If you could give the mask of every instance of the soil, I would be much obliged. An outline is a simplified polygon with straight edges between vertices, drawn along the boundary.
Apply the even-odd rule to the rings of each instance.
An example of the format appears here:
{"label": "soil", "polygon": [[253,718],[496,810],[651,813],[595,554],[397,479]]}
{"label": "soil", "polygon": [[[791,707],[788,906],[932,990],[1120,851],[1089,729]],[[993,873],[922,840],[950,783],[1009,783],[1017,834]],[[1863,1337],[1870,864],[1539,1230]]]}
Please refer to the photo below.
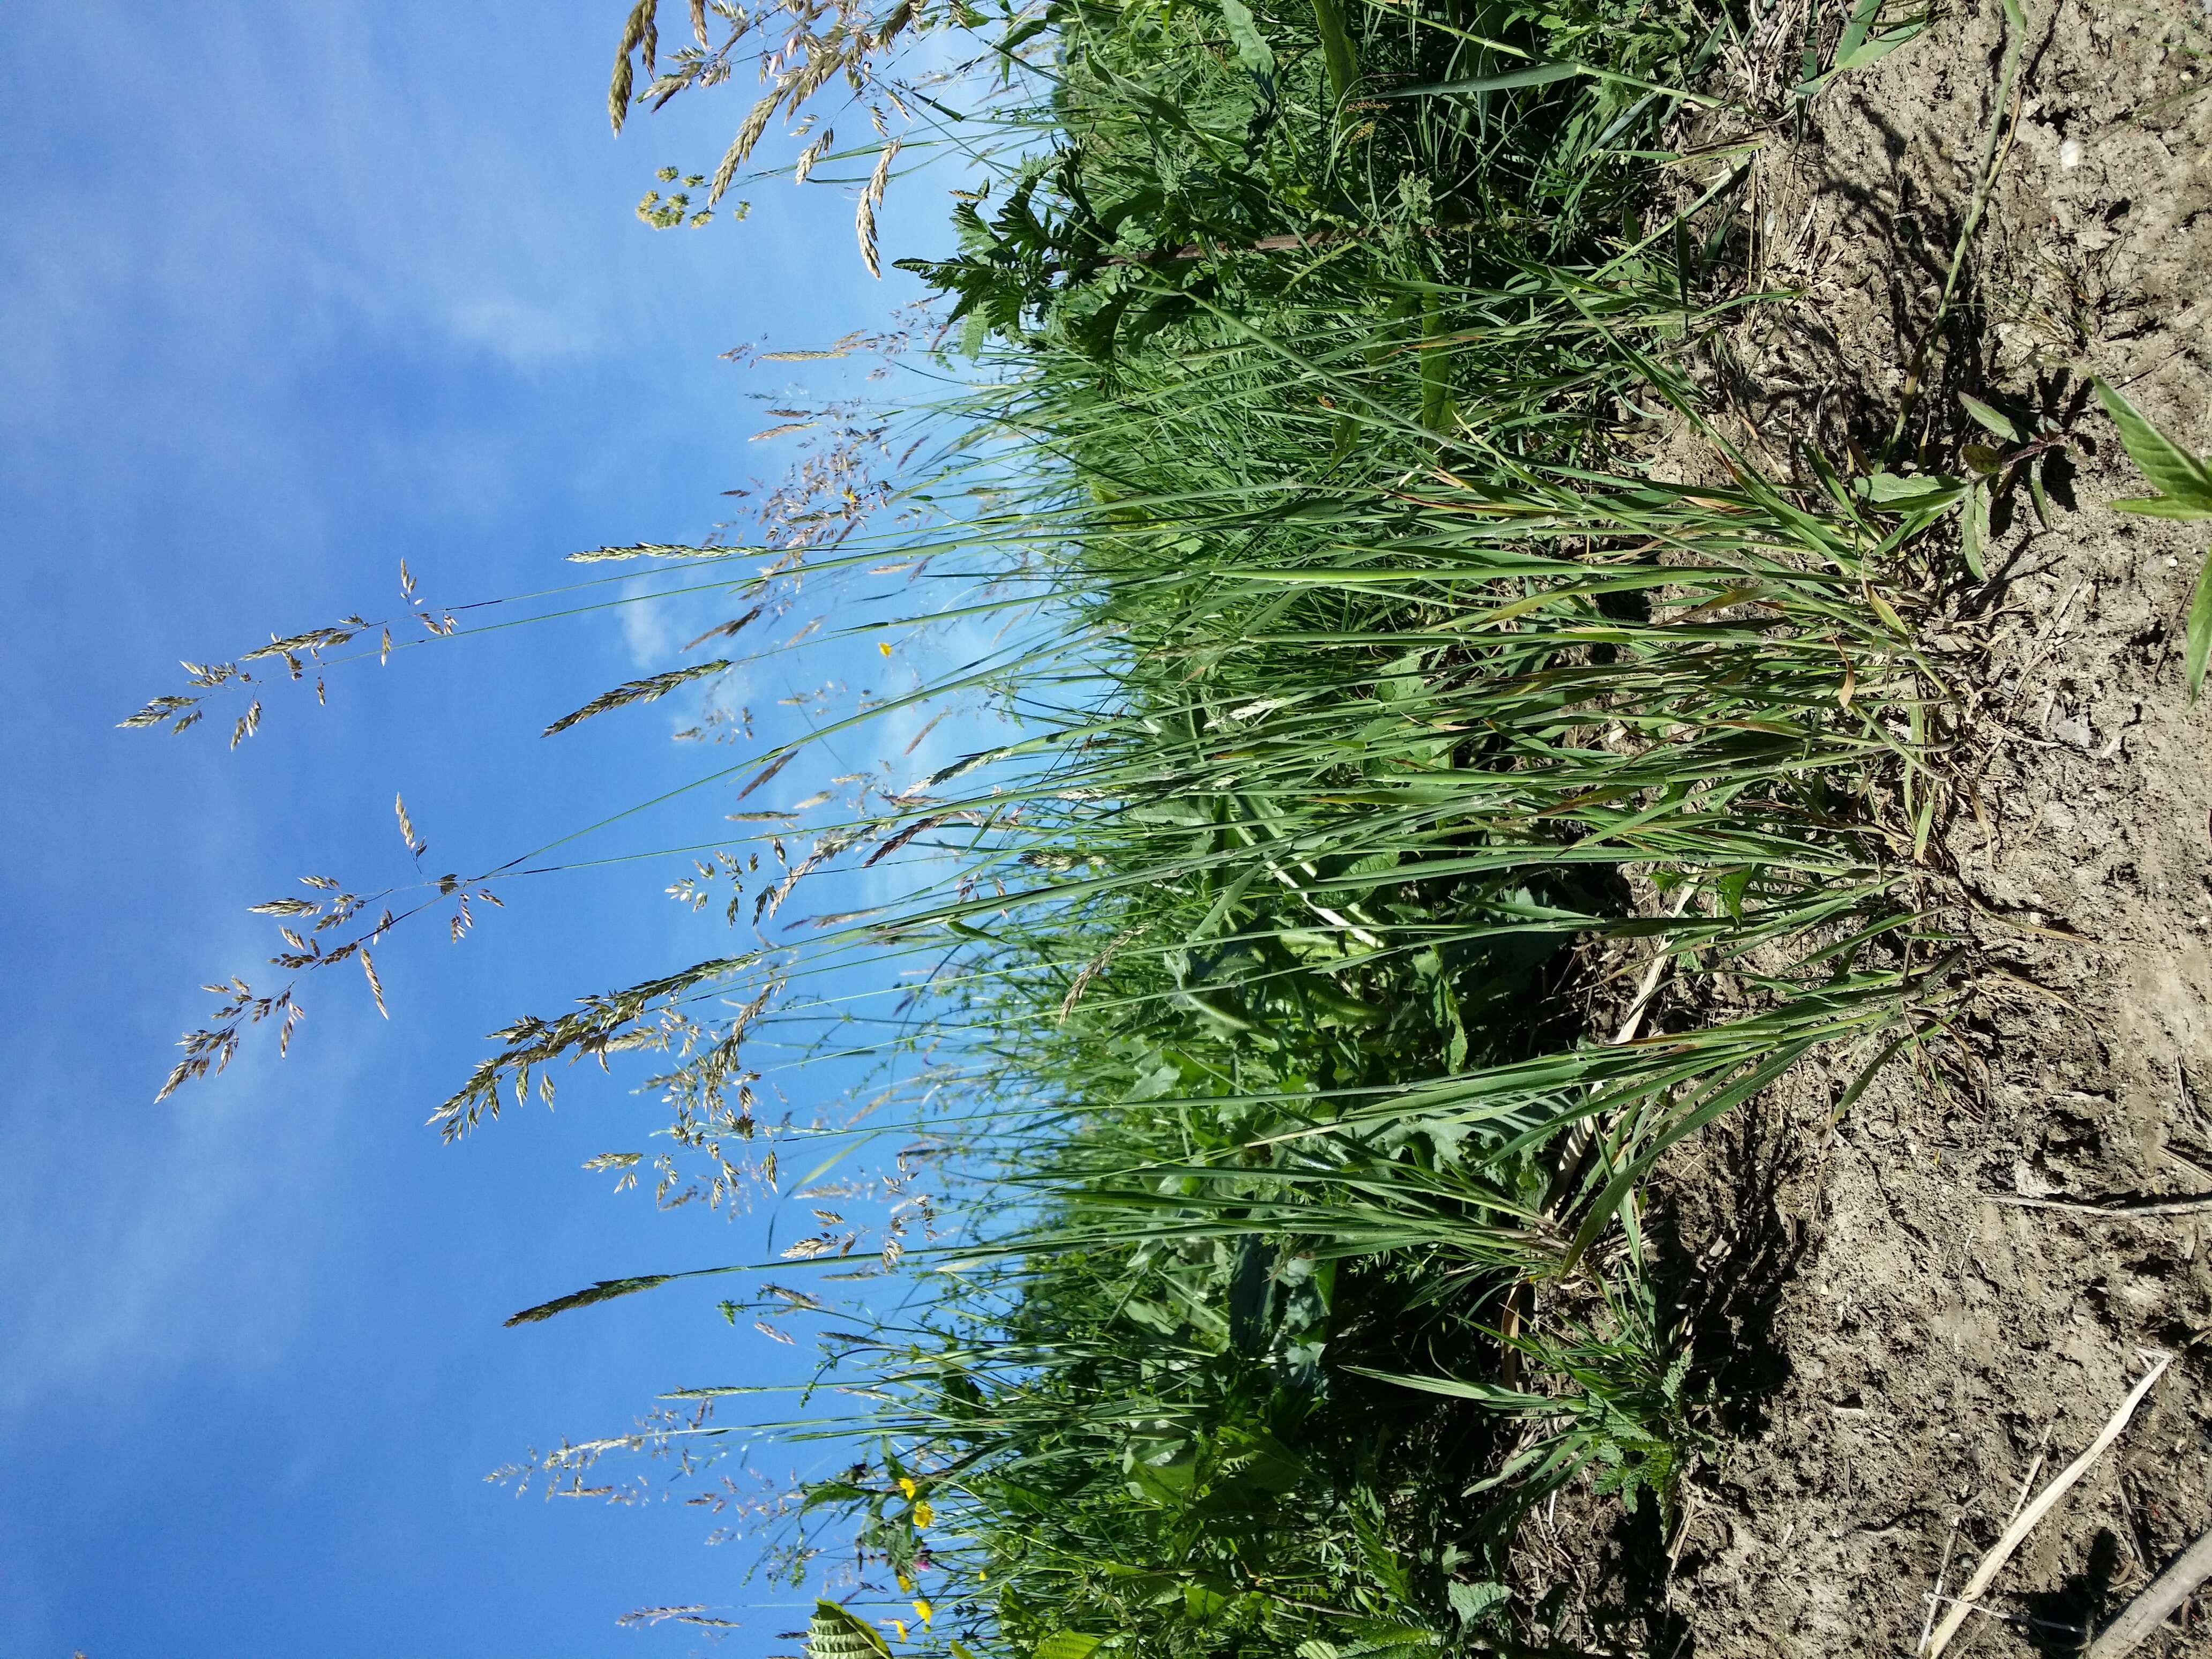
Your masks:
{"label": "soil", "polygon": [[[1932,627],[1961,696],[1948,757],[1959,803],[1928,850],[1926,894],[1966,945],[1954,1038],[1890,1066],[1847,1111],[1834,1110],[1854,1068],[1803,1069],[1773,1096],[1677,1151],[1653,1206],[1728,1449],[1696,1474],[1669,1530],[1647,1510],[1616,1522],[1557,1631],[1571,1650],[1717,1658],[1913,1653],[1938,1583],[1958,1589],[2022,1498],[2085,1450],[2157,1350],[2176,1358],[2121,1436],[1999,1573],[1948,1651],[1984,1656],[2070,1652],[2212,1522],[2212,1212],[2124,1217],[2014,1204],[2212,1195],[2212,696],[2192,708],[2182,676],[2182,622],[2212,528],[2115,514],[2106,502],[2144,491],[2086,382],[2101,374],[2197,453],[2212,450],[2212,20],[2201,3],[2029,5],[2016,115],[1997,100],[2007,26],[1997,0],[1967,0],[1875,65],[1830,84],[1797,121],[1789,100],[1805,11],[1769,13],[1738,71],[1775,113],[1747,188],[1754,286],[1801,290],[1735,331],[1728,390],[1743,425],[1776,458],[1799,440],[1870,455],[1888,436],[1967,218],[1992,129],[2011,133],[1906,429],[1905,447],[1955,469],[1960,443],[1983,440],[1957,403],[1962,391],[2075,434],[2044,525],[2025,499],[1999,514],[1987,582],[1960,582]],[[2212,1589],[2137,1652],[2212,1656]]]}

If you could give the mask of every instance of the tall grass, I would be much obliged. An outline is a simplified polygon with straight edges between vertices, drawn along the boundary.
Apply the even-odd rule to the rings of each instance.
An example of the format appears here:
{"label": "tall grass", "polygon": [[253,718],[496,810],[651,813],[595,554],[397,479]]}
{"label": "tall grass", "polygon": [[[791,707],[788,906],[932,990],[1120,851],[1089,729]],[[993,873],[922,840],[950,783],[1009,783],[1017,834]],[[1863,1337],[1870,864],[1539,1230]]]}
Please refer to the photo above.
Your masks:
{"label": "tall grass", "polygon": [[[1654,1297],[1638,1191],[1664,1151],[1826,1048],[1869,1069],[1912,1038],[1941,965],[1901,884],[1930,826],[1926,737],[1943,688],[1913,641],[1923,535],[1949,500],[1869,501],[1813,456],[1798,481],[1770,477],[1702,417],[1695,344],[1734,298],[1684,251],[1725,245],[1711,202],[1663,199],[1651,169],[1725,33],[1667,8],[1248,7],[1068,4],[1048,14],[1058,46],[1034,102],[1003,99],[991,131],[1024,143],[957,211],[963,252],[921,268],[948,300],[976,382],[930,411],[939,443],[874,518],[732,584],[754,605],[798,583],[859,637],[932,617],[996,634],[943,680],[753,757],[748,795],[812,752],[959,696],[987,699],[1005,738],[910,789],[865,793],[750,904],[759,945],[515,1025],[440,1114],[459,1134],[567,1059],[660,1049],[674,1139],[718,1200],[750,1182],[793,1185],[775,1160],[805,1143],[756,1123],[754,1087],[791,1054],[872,1063],[878,1087],[802,1186],[847,1206],[768,1271],[871,1276],[854,1306],[783,1284],[728,1307],[836,1315],[820,1375],[780,1431],[865,1449],[848,1470],[787,1493],[774,1567],[804,1583],[856,1533],[848,1603],[918,1652],[1380,1655],[1515,1640],[1540,1588],[1511,1582],[1510,1540],[1528,1507],[1573,1480],[1662,1507],[1705,1434],[1685,1346]],[[811,1638],[823,1656],[878,1639],[826,1609]],[[530,1318],[665,1281],[611,1280]],[[799,886],[858,908],[799,921]],[[710,573],[731,551],[659,550]]]}

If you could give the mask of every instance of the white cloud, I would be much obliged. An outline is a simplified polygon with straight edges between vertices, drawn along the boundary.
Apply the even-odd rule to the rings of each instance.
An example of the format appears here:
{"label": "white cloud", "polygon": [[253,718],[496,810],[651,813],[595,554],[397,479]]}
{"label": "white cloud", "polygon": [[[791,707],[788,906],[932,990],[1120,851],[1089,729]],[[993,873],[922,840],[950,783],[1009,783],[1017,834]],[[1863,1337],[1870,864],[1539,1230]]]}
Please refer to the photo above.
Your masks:
{"label": "white cloud", "polygon": [[[301,1322],[339,1162],[337,1114],[300,1110],[296,1097],[307,1080],[297,1060],[284,1069],[265,1043],[243,1053],[226,1077],[150,1109],[135,1099],[136,1133],[89,1135],[77,1088],[61,1079],[32,1085],[0,1125],[0,1160],[11,1169],[55,1171],[59,1178],[10,1207],[0,1245],[0,1325],[37,1340],[9,1343],[0,1364],[0,1417],[32,1412],[58,1399],[127,1395],[185,1368],[264,1371],[283,1354]],[[343,1055],[329,1052],[316,1060],[316,1093],[344,1092]]]}

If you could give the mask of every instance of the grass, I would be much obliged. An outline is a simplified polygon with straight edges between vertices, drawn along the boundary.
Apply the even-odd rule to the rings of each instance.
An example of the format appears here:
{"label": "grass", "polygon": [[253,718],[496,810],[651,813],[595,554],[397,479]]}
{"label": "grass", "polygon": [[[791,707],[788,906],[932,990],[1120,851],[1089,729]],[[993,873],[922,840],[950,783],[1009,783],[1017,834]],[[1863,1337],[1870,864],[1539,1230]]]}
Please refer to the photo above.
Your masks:
{"label": "grass", "polygon": [[[1661,187],[1677,115],[1699,103],[1730,28],[1662,5],[1284,7],[1058,5],[1046,33],[900,9],[918,34],[971,29],[1006,74],[960,154],[990,185],[958,204],[959,252],[917,267],[942,295],[969,381],[919,420],[932,448],[860,513],[820,516],[852,466],[771,526],[769,568],[728,576],[740,606],[808,600],[849,620],[822,647],[930,623],[995,633],[957,672],[751,757],[748,794],[819,751],[966,699],[988,703],[1002,738],[910,790],[867,789],[792,857],[795,816],[765,812],[781,874],[749,900],[757,945],[515,1026],[440,1112],[459,1134],[575,1056],[650,1048],[673,1115],[663,1187],[804,1188],[823,1226],[758,1272],[863,1280],[850,1292],[767,1283],[727,1312],[826,1323],[820,1380],[782,1407],[775,1431],[856,1459],[770,1502],[769,1571],[836,1591],[806,1638],[817,1659],[884,1644],[919,1653],[1392,1656],[1541,1644],[1553,1599],[1514,1576],[1512,1539],[1529,1508],[1571,1484],[1663,1511],[1706,1442],[1705,1388],[1654,1290],[1642,1186],[1667,1150],[1822,1050],[1871,1070],[1921,1036],[1945,957],[1920,928],[1906,879],[1937,811],[1929,738],[1944,688],[1914,643],[1926,535],[1958,492],[1864,491],[1808,455],[1797,481],[1771,477],[1703,418],[1696,343],[1729,307],[1726,179],[1685,202]],[[796,1052],[875,1079],[843,1127],[794,1134],[756,1121],[754,1087]],[[737,553],[663,548],[637,556],[719,580]],[[686,893],[743,896],[737,838]],[[841,11],[829,46],[878,77],[870,33]],[[667,1281],[611,1280],[518,1317],[541,1317]],[[666,675],[610,693],[579,719],[676,689]],[[857,905],[798,931],[799,889]],[[244,1000],[192,1052],[228,1053]],[[777,1164],[829,1146],[796,1183]]]}

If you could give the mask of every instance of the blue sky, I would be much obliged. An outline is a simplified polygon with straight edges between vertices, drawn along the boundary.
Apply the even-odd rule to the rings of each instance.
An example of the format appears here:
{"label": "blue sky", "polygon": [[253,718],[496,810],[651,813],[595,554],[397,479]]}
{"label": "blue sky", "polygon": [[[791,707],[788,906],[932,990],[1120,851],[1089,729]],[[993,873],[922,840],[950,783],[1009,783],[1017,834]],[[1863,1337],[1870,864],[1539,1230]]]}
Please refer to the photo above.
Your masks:
{"label": "blue sky", "polygon": [[[204,1018],[200,981],[259,964],[269,932],[243,909],[319,870],[368,881],[408,875],[390,804],[399,791],[441,859],[483,866],[693,775],[658,710],[540,742],[539,726],[636,669],[655,632],[605,617],[501,635],[333,677],[330,706],[273,696],[261,734],[231,754],[211,731],[175,739],[113,729],[147,696],[177,689],[176,659],[228,657],[268,634],[393,607],[404,556],[435,605],[544,586],[573,548],[700,536],[737,487],[777,464],[750,392],[775,384],[716,360],[741,340],[804,347],[879,322],[914,287],[860,269],[844,191],[769,186],[745,226],[656,234],[629,212],[659,163],[708,166],[740,112],[730,98],[687,100],[611,141],[602,105],[618,3],[538,9],[288,3],[140,8],[27,0],[0,43],[11,91],[0,120],[0,541],[13,601],[0,612],[13,708],[0,728],[0,973],[14,1037],[0,1096],[0,1656],[644,1654],[690,1651],[696,1633],[617,1630],[629,1607],[703,1601],[744,1624],[722,1652],[770,1653],[795,1616],[761,1608],[694,1510],[517,1500],[480,1478],[528,1447],[623,1427],[665,1386],[767,1376],[775,1352],[715,1316],[714,1280],[512,1331],[506,1314],[602,1276],[746,1259],[760,1224],[655,1211],[579,1163],[635,1139],[645,1102],[588,1089],[451,1148],[421,1125],[499,1024],[714,950],[716,930],[659,898],[667,868],[621,866],[544,887],[455,949],[427,933],[379,952],[393,1018],[379,1020],[355,981],[316,987],[289,1060],[254,1042],[223,1079],[151,1104],[178,1032]],[[942,194],[922,184],[886,208],[888,253],[933,240]]]}

